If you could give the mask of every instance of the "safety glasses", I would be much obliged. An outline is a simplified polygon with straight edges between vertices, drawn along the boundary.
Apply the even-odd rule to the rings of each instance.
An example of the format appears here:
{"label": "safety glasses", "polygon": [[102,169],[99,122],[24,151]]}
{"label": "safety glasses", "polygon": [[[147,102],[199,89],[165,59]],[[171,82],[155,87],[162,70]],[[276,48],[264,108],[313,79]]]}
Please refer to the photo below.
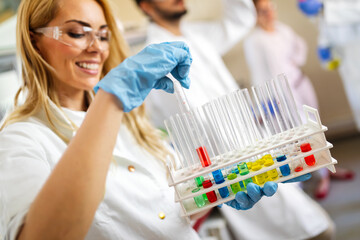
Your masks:
{"label": "safety glasses", "polygon": [[91,27],[81,25],[80,23],[72,22],[71,23],[67,23],[61,26],[48,27],[38,28],[32,31],[34,32],[42,34],[47,37],[54,39],[66,45],[80,49],[84,50],[90,47],[97,41],[99,49],[102,51],[105,51],[109,49],[109,45],[111,36],[111,33],[106,26],[98,31],[94,31]]}

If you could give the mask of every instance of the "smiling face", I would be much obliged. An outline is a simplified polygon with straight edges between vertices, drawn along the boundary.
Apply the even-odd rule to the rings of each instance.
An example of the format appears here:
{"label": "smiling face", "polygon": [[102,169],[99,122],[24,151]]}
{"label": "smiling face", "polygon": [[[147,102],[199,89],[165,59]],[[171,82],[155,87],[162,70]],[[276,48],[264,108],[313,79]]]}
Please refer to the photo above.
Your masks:
{"label": "smiling face", "polygon": [[[91,91],[100,78],[103,66],[105,61],[109,55],[109,50],[104,50],[99,42],[103,39],[96,40],[84,49],[68,45],[61,41],[40,34],[36,34],[35,39],[37,49],[42,56],[55,70],[55,76],[53,76],[53,81],[57,92],[59,96],[70,98],[75,98],[75,96],[84,96],[84,91]],[[83,26],[92,28],[95,32],[106,29],[106,20],[101,6],[94,0],[60,0],[57,15],[49,23],[46,27],[63,26],[67,26],[68,30],[61,34],[67,34],[66,38],[78,41],[79,36],[77,31],[83,29]],[[94,36],[92,32],[90,36]]]}

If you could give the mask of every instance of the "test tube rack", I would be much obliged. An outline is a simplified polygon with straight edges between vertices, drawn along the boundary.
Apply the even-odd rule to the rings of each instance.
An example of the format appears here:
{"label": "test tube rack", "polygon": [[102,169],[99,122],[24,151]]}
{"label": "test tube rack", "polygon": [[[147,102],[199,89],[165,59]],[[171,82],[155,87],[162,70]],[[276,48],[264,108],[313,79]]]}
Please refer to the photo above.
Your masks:
{"label": "test tube rack", "polygon": [[[326,167],[332,172],[336,171],[334,165],[338,162],[331,157],[330,150],[333,145],[327,141],[324,133],[328,128],[322,125],[319,114],[317,110],[308,106],[304,105],[303,109],[306,116],[306,123],[281,131],[266,137],[259,137],[254,141],[244,145],[240,148],[235,148],[230,151],[216,154],[210,154],[211,165],[205,167],[200,165],[193,165],[189,164],[182,167],[177,167],[174,161],[167,161],[167,168],[169,175],[169,186],[174,187],[175,193],[175,201],[180,203],[181,207],[181,215],[189,220],[190,216],[198,213],[206,209],[212,208],[234,199],[235,195],[231,190],[230,185],[234,184],[267,172],[274,169],[279,173],[278,177],[269,181],[280,183],[288,180],[320,169]],[[287,155],[287,160],[280,162],[274,161],[274,165],[263,167],[257,171],[250,170],[249,174],[243,175],[238,175],[234,180],[228,180],[224,169],[228,169],[237,164],[258,158],[270,153],[274,159],[279,153]],[[194,180],[196,178],[202,176],[206,179],[213,181],[211,173],[220,169],[225,176],[223,184],[214,184],[209,188],[202,188],[198,191],[194,193],[192,190],[197,187]],[[292,167],[290,175],[283,176],[279,170],[280,167],[287,165],[291,166],[307,157],[312,155],[316,158],[316,164],[312,166],[303,165],[303,170],[296,173]],[[214,202],[206,201],[204,206],[198,207],[193,198],[205,194],[214,190],[218,199]],[[189,156],[183,153],[175,146],[180,144],[169,134],[178,157],[183,159]],[[307,142],[311,144],[311,150],[307,152],[300,152],[300,143]],[[225,198],[221,197],[218,190],[225,187],[229,188],[229,195]],[[202,129],[202,133],[206,135],[206,130]],[[184,118],[188,117],[184,112]],[[169,132],[172,130],[167,127]],[[187,132],[188,135],[194,134]],[[263,186],[262,183],[257,185]],[[278,107],[280,108],[280,101]]]}

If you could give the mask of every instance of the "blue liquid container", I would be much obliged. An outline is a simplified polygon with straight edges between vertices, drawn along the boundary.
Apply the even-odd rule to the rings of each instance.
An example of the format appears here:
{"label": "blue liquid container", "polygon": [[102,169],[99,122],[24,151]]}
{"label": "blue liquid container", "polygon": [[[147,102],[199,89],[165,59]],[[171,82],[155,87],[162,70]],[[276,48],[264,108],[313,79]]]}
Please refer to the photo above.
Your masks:
{"label": "blue liquid container", "polygon": [[[212,173],[212,174],[214,178],[214,180],[216,184],[220,184],[224,182],[225,180],[222,173],[220,169],[218,170],[217,170],[213,172]],[[221,197],[224,198],[228,197],[229,196],[229,192],[227,187],[225,187],[218,189],[219,192]]]}
{"label": "blue liquid container", "polygon": [[[281,165],[280,170],[283,176],[287,176],[290,175],[291,171],[289,165],[287,164],[282,166]],[[282,162],[286,160],[288,158],[284,155],[281,155],[276,158],[278,162]]]}

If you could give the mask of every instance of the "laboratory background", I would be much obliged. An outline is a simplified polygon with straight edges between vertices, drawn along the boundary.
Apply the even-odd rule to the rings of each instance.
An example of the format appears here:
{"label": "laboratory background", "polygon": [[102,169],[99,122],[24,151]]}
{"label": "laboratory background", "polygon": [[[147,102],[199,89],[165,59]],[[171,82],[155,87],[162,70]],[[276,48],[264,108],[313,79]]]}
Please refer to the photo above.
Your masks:
{"label": "laboratory background", "polygon": [[[337,167],[352,170],[354,174],[351,180],[331,178],[330,187],[325,197],[319,199],[314,196],[315,176],[311,185],[306,183],[302,186],[306,192],[317,201],[327,212],[335,224],[336,228],[336,239],[360,239],[360,193],[359,189],[360,181],[360,128],[357,127],[356,118],[360,118],[352,109],[346,92],[344,83],[336,66],[328,67],[318,58],[319,44],[319,38],[321,30],[315,17],[307,17],[300,11],[296,0],[274,0],[273,3],[280,21],[290,27],[298,35],[303,38],[307,46],[307,59],[301,70],[310,80],[314,87],[318,102],[318,108],[323,125],[328,127],[326,134],[327,140],[335,146],[331,151],[333,157],[339,161]],[[16,54],[16,39],[15,35],[16,13],[20,0],[0,0],[0,120],[4,117],[6,110],[11,108],[12,102],[20,83],[20,66]],[[111,0],[121,28],[133,54],[137,53],[145,46],[148,21],[147,17],[140,11],[134,0]],[[224,61],[240,88],[251,88],[251,72],[246,59],[243,39],[222,57]],[[187,0],[188,13],[185,18],[186,21],[211,21],[221,17],[222,9],[221,0]],[[226,220],[216,210],[202,222],[198,230],[202,239],[235,239]],[[352,58],[356,65],[360,64],[360,54],[357,59]],[[352,1],[356,4],[360,1]],[[274,76],[268,76],[269,80]]]}

